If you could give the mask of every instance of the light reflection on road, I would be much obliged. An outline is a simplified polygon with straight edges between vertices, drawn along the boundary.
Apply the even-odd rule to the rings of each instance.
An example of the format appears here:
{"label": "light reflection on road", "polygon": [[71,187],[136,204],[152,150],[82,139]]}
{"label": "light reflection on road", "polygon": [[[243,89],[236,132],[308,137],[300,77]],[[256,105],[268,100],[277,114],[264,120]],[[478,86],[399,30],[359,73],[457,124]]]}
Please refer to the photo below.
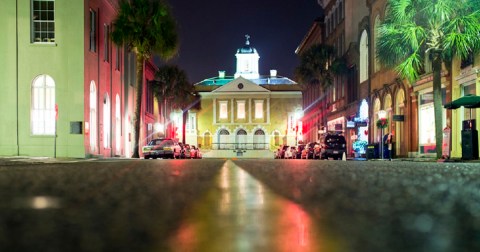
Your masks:
{"label": "light reflection on road", "polygon": [[227,160],[222,168],[221,173],[217,179],[217,187],[209,191],[205,197],[201,199],[189,209],[178,231],[170,240],[169,245],[172,251],[322,251],[322,241],[319,233],[308,214],[298,205],[279,196],[274,194],[268,189],[231,161]]}

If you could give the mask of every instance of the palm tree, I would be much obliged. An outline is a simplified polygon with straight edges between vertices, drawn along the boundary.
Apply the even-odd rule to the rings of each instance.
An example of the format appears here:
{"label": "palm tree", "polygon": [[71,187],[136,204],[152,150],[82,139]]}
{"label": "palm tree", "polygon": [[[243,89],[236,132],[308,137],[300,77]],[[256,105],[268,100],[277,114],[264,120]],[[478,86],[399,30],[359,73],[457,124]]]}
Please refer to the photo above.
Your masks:
{"label": "palm tree", "polygon": [[464,59],[470,54],[478,51],[480,46],[480,0],[388,0],[385,21],[379,26],[379,36],[377,42],[377,57],[380,63],[388,67],[394,68],[402,78],[408,79],[411,83],[415,82],[424,71],[424,59],[428,57],[432,61],[434,108],[437,159],[441,157],[442,131],[442,105],[441,78],[442,64],[451,62],[454,56]]}
{"label": "palm tree", "polygon": [[[321,44],[317,44],[312,46],[300,55],[300,65],[295,68],[295,76],[297,80],[302,86],[304,90],[309,89],[314,91],[314,96],[317,97],[316,102],[326,102],[321,96],[325,96],[326,91],[333,83],[335,75],[344,73],[346,69],[346,64],[343,58],[337,58],[335,49],[333,46]],[[326,117],[322,115],[323,125],[326,125]],[[310,104],[307,106],[311,106],[314,104]]]}
{"label": "palm tree", "polygon": [[119,13],[113,24],[112,41],[118,45],[124,45],[136,54],[136,101],[134,129],[135,133],[133,158],[139,158],[140,115],[142,99],[144,70],[144,62],[150,59],[153,54],[157,54],[163,58],[168,59],[176,53],[178,43],[177,36],[176,25],[169,8],[166,2],[161,0],[121,0]]}
{"label": "palm tree", "polygon": [[334,68],[331,68],[333,60],[336,56],[334,47],[328,45],[320,44],[316,44],[311,47],[300,55],[300,64],[295,70],[295,74],[296,78],[303,87],[306,88],[311,85],[312,86],[316,86],[324,92],[333,82],[335,72]]}
{"label": "palm tree", "polygon": [[189,83],[187,74],[176,65],[165,65],[156,70],[155,77],[156,77],[153,88],[154,94],[158,101],[163,101],[164,115],[165,117],[167,103],[169,104],[171,109],[181,109],[183,122],[182,127],[182,142],[185,143],[187,113],[190,108],[199,109],[199,97],[192,84]]}

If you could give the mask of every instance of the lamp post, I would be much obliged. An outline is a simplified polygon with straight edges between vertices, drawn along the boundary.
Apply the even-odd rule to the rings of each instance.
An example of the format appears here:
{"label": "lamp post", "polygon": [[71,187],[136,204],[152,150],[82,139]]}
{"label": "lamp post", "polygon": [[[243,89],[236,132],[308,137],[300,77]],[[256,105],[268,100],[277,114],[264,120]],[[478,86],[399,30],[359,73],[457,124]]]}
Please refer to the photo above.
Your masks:
{"label": "lamp post", "polygon": [[[383,141],[384,129],[385,128],[381,127],[381,131],[380,144],[380,149],[381,159],[383,159],[384,155],[384,143]],[[379,111],[378,112],[378,116],[380,120],[384,120],[386,118],[386,114],[387,114],[385,110],[381,110]]]}

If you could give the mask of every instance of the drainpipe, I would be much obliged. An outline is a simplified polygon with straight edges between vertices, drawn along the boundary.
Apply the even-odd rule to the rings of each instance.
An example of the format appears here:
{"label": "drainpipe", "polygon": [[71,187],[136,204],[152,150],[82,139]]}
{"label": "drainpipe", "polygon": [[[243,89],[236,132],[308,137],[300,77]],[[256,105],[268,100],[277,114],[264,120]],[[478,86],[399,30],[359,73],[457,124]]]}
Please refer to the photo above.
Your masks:
{"label": "drainpipe", "polygon": [[18,0],[16,0],[16,11],[15,15],[16,19],[16,144],[17,156],[19,156],[20,155],[19,150],[19,101],[19,54],[18,46],[19,48],[18,33]]}

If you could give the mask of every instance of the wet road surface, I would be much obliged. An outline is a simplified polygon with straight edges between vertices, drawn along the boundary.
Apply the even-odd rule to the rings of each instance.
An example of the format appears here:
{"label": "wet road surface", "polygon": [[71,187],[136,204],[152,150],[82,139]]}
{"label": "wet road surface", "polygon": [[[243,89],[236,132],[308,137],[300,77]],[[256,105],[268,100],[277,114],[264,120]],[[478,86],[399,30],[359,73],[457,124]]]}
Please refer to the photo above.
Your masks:
{"label": "wet road surface", "polygon": [[376,162],[293,160],[112,160],[65,163],[17,163],[0,164],[0,251],[250,251],[316,251],[339,252],[362,251],[433,251],[437,252],[480,251],[480,167],[477,163],[470,164],[458,163]]}
{"label": "wet road surface", "polygon": [[322,238],[318,229],[314,224],[312,218],[299,205],[276,194],[228,159],[221,170],[221,174],[215,179],[216,186],[212,189],[192,207],[183,221],[178,231],[170,242],[170,250],[175,251],[335,251],[325,247],[326,243]]}

